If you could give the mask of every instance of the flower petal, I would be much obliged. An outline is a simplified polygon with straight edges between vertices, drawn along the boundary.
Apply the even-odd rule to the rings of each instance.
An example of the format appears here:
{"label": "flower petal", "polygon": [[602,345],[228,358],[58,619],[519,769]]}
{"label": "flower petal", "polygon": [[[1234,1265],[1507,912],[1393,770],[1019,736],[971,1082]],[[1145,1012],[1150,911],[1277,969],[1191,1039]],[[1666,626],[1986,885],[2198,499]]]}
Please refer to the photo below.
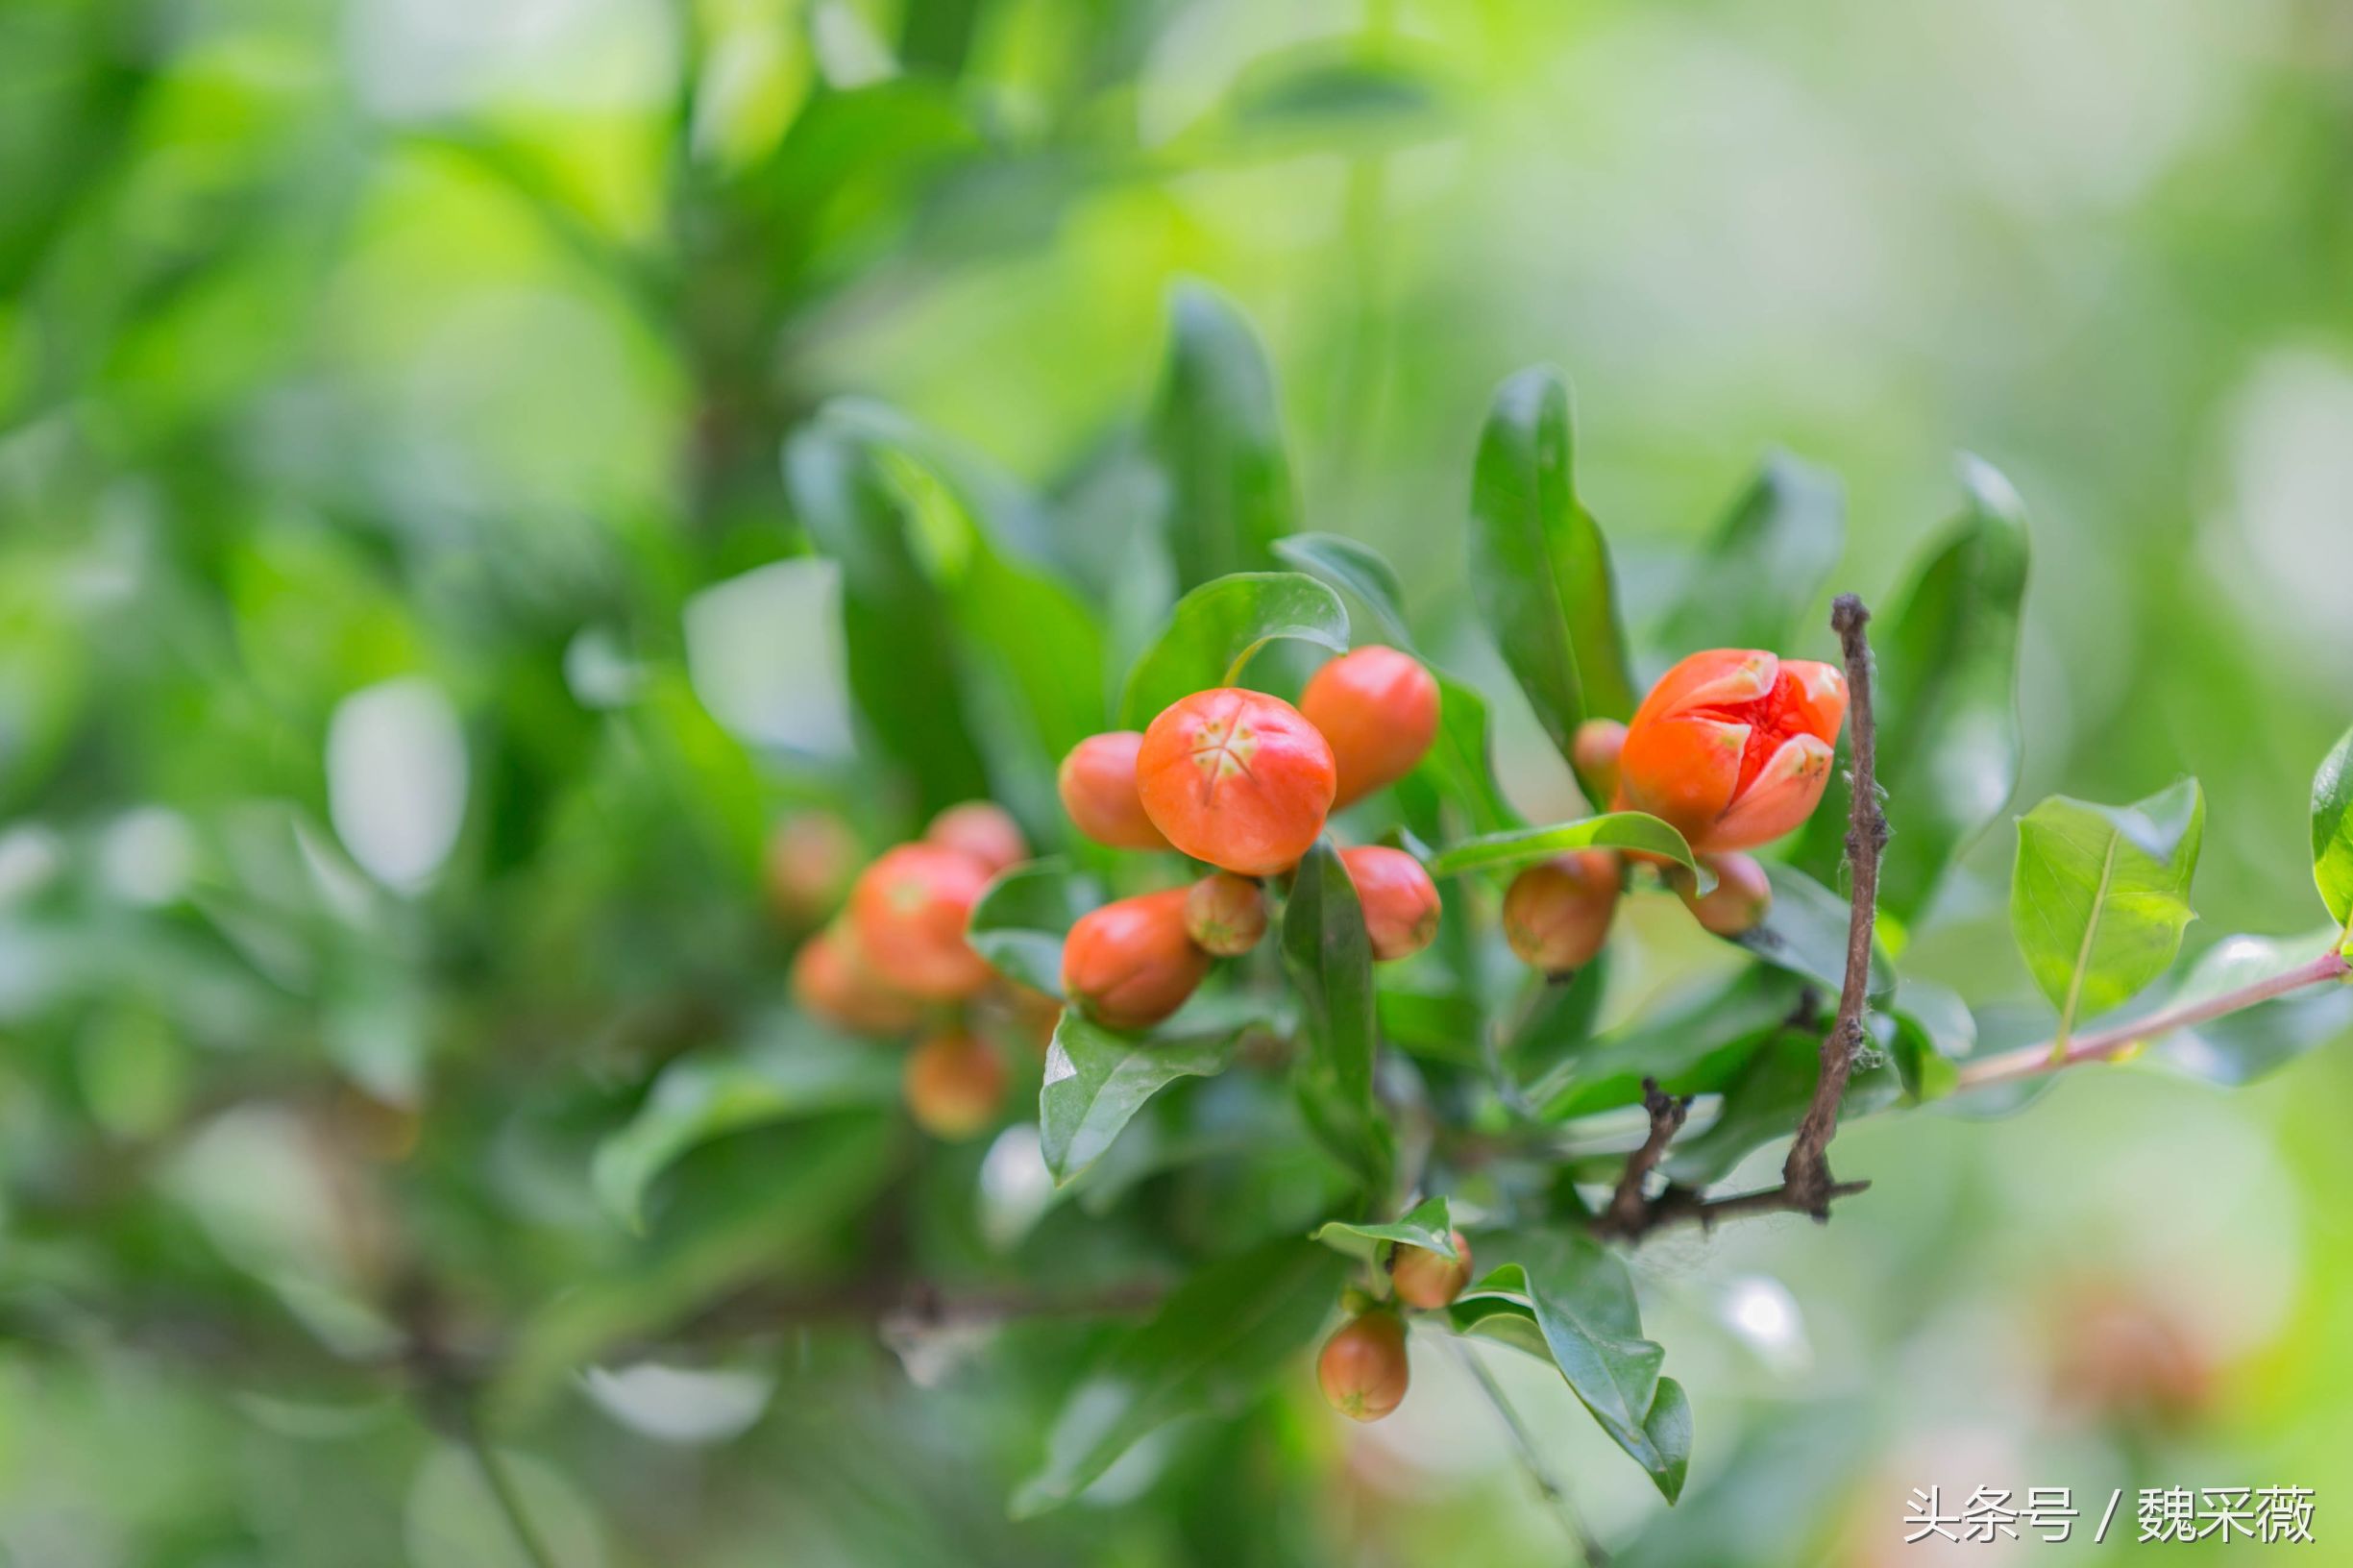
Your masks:
{"label": "flower petal", "polygon": [[1751,726],[1714,719],[1668,717],[1644,720],[1640,715],[1630,728],[1620,758],[1618,807],[1647,812],[1665,820],[1696,843],[1732,802]]}
{"label": "flower petal", "polygon": [[1802,823],[1818,805],[1825,791],[1833,757],[1832,746],[1815,735],[1795,735],[1777,749],[1752,783],[1701,838],[1693,840],[1694,847],[1710,852],[1746,849],[1777,839]]}
{"label": "flower petal", "polygon": [[1834,665],[1811,660],[1785,660],[1780,663],[1781,679],[1790,696],[1789,710],[1802,729],[1834,746],[1849,704],[1849,692],[1844,673]]}
{"label": "flower petal", "polygon": [[1631,723],[1638,729],[1646,720],[1665,719],[1700,707],[1740,704],[1763,697],[1773,689],[1781,661],[1773,652],[1755,649],[1720,649],[1698,651],[1679,661],[1663,675],[1646,697]]}

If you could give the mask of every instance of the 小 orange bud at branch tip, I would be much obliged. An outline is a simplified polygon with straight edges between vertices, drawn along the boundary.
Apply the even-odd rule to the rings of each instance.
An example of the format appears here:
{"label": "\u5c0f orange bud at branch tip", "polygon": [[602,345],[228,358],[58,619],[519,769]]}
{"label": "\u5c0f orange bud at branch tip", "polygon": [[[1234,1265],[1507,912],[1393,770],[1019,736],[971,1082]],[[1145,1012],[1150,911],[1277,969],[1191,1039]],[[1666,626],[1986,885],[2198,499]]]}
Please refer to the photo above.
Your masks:
{"label": "\u5c0f orange bud at branch tip", "polygon": [[1404,1242],[1396,1245],[1390,1261],[1391,1284],[1399,1300],[1411,1308],[1428,1311],[1442,1309],[1454,1301],[1469,1282],[1474,1267],[1469,1243],[1458,1229],[1449,1233],[1458,1258],[1451,1261],[1438,1251]]}
{"label": "\u5c0f orange bud at branch tip", "polygon": [[1137,756],[1143,740],[1142,732],[1122,730],[1089,736],[1070,750],[1058,769],[1058,792],[1064,808],[1081,833],[1093,842],[1117,849],[1165,850],[1170,845],[1145,811],[1138,791]]}
{"label": "\u5c0f orange bud at branch tip", "polygon": [[878,1036],[904,1034],[921,1020],[921,1004],[885,985],[867,965],[846,923],[839,922],[806,940],[794,957],[789,983],[794,999],[806,1011],[852,1034]]}
{"label": "\u5c0f orange bud at branch tip", "polygon": [[1760,845],[1796,828],[1811,814],[1825,791],[1849,698],[1844,674],[1828,663],[1782,659],[1763,649],[1712,649],[1690,655],[1672,668],[1649,693],[1629,725],[1620,755],[1616,806],[1655,815],[1678,828],[1695,852],[1715,853]]}
{"label": "\u5c0f orange bud at branch tip", "polygon": [[1004,1064],[983,1040],[968,1030],[949,1030],[926,1038],[909,1053],[902,1075],[902,1095],[915,1121],[935,1137],[955,1141],[969,1138],[994,1122],[1002,1103],[1008,1077]]}
{"label": "\u5c0f orange bud at branch tip", "polygon": [[1703,927],[1714,935],[1729,939],[1745,934],[1761,920],[1771,905],[1773,891],[1763,867],[1752,857],[1739,852],[1705,857],[1703,864],[1717,876],[1716,886],[1706,894],[1696,894],[1696,879],[1678,867],[1669,874],[1668,881]]}
{"label": "\u5c0f orange bud at branch tip", "polygon": [[944,809],[932,820],[924,834],[925,843],[961,852],[982,866],[992,876],[1028,858],[1028,845],[1018,825],[1004,808],[986,800],[969,800]]}
{"label": "\u5c0f orange bud at branch tip", "polygon": [[1437,933],[1442,906],[1434,883],[1417,859],[1401,849],[1375,845],[1348,848],[1338,853],[1360,903],[1374,960],[1385,963],[1407,958],[1426,947]]}
{"label": "\u5c0f orange bud at branch tip", "polygon": [[1181,888],[1117,900],[1091,912],[1074,923],[1064,943],[1063,980],[1066,996],[1097,1023],[1118,1031],[1146,1028],[1174,1013],[1198,986],[1210,967],[1211,957],[1188,936],[1186,907],[1189,890]]}
{"label": "\u5c0f orange bud at branch tip", "polygon": [[1216,957],[1235,957],[1251,950],[1264,935],[1268,921],[1266,902],[1262,890],[1254,879],[1221,871],[1200,879],[1188,892],[1185,908],[1187,933],[1205,951]]}
{"label": "\u5c0f orange bud at branch tip", "polygon": [[1434,677],[1415,658],[1392,649],[1375,645],[1359,648],[1321,666],[1306,683],[1298,710],[1327,740],[1336,763],[1336,792],[1331,808],[1338,809],[1409,773],[1429,749],[1439,723],[1440,694]]}
{"label": "\u5c0f orange bud at branch tip", "polygon": [[1214,688],[1186,697],[1164,710],[1147,728],[1137,757],[1137,785],[1150,821],[1178,851],[1224,870],[1246,875],[1269,875],[1295,864],[1320,834],[1336,795],[1336,775],[1333,750],[1321,733],[1289,704],[1272,696],[1238,688]]}
{"label": "\u5c0f orange bud at branch tip", "polygon": [[987,986],[993,972],[965,940],[970,910],[993,874],[967,853],[931,844],[901,845],[879,857],[862,872],[852,892],[849,912],[860,953],[884,983],[910,995],[933,1001],[961,1000]]}
{"label": "\u5c0f orange bud at branch tip", "polygon": [[1506,894],[1502,921],[1508,943],[1520,959],[1547,975],[1568,974],[1591,962],[1605,942],[1623,879],[1616,857],[1605,850],[1579,850],[1529,866],[1517,875]]}
{"label": "\u5c0f orange bud at branch tip", "polygon": [[1370,1422],[1388,1415],[1402,1403],[1409,1385],[1409,1366],[1404,1323],[1393,1311],[1377,1310],[1360,1314],[1341,1326],[1326,1342],[1317,1360],[1319,1387],[1334,1409],[1359,1422]]}

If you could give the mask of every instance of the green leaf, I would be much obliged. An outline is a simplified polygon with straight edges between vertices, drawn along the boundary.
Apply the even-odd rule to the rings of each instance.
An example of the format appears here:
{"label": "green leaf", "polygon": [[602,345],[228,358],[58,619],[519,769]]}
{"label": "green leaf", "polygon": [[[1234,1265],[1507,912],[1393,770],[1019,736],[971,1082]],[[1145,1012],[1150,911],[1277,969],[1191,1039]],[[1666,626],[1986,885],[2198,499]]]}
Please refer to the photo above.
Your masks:
{"label": "green leaf", "polygon": [[[2353,1035],[2353,984],[2313,985],[2173,1033],[2155,1045],[2155,1054],[2174,1067],[2204,1080],[2234,1087],[2254,1081],[2306,1052]],[[2168,1012],[2282,976],[2309,963],[2342,940],[2342,930],[2334,927],[2292,938],[2236,935],[2218,943],[2199,957],[2166,1000]]]}
{"label": "green leaf", "polygon": [[[1967,504],[1891,612],[1875,615],[1871,628],[1875,666],[1876,775],[1897,828],[1882,856],[1879,892],[1881,916],[1908,928],[1926,908],[1949,864],[2003,809],[2016,784],[2021,751],[2016,698],[2021,609],[2027,575],[2028,546],[2022,505],[2008,481],[1990,466],[1970,457],[1961,466]],[[1794,860],[1823,882],[1836,883],[1851,809],[1846,766],[1841,762]]]}
{"label": "green leaf", "polygon": [[1594,1033],[1608,987],[1611,962],[1606,946],[1592,961],[1565,979],[1528,973],[1522,983],[1528,999],[1497,1025],[1496,1065],[1524,1099],[1531,1086],[1551,1082],[1569,1074],[1593,1049]]}
{"label": "green leaf", "polygon": [[1149,451],[1164,476],[1163,527],[1183,589],[1193,589],[1231,573],[1262,571],[1272,565],[1271,544],[1295,527],[1298,506],[1267,358],[1246,320],[1220,293],[1194,282],[1177,288],[1171,300],[1169,356],[1146,433]]}
{"label": "green leaf", "polygon": [[1325,151],[1365,152],[1397,147],[1443,134],[1448,126],[1440,86],[1426,68],[1400,58],[1368,58],[1353,45],[1342,49],[1321,40],[1262,56],[1243,70],[1217,116],[1219,140],[1261,157]]}
{"label": "green leaf", "polygon": [[1835,477],[1778,452],[1771,453],[1710,542],[1694,558],[1677,599],[1661,620],[1654,641],[1663,663],[1710,648],[1787,648],[1802,617],[1812,607],[1841,557],[1844,541],[1844,497]]}
{"label": "green leaf", "polygon": [[2013,935],[2038,985],[2060,1013],[2059,1037],[2063,1041],[2080,1017],[2117,1008],[2163,973],[2179,950],[2183,931],[2193,915],[2187,896],[2202,838],[2204,800],[2195,779],[2185,780],[2130,807],[2112,807],[2053,796],[2021,819],[2011,902]]}
{"label": "green leaf", "polygon": [[[1844,986],[1851,911],[1850,902],[1792,867],[1769,861],[1763,864],[1774,896],[1760,922],[1732,941],[1765,962],[1810,980],[1835,993]],[[1875,941],[1869,993],[1883,996],[1895,984],[1894,970]]]}
{"label": "green leaf", "polygon": [[[1369,610],[1383,639],[1390,646],[1410,651],[1413,638],[1404,617],[1402,587],[1392,567],[1376,550],[1353,539],[1332,533],[1309,532],[1276,541],[1273,551],[1287,564],[1307,573],[1350,595]],[[1372,641],[1359,634],[1356,643]]]}
{"label": "green leaf", "polygon": [[1672,1007],[1643,1017],[1584,1045],[1529,1083],[1527,1096],[1547,1120],[1558,1121],[1642,1101],[1642,1078],[1654,1076],[1668,1093],[1692,1094],[1715,1091],[1733,1080],[1750,1060],[1786,1027],[1805,986],[1797,976],[1776,969],[1752,967],[1726,985],[1689,999],[1686,992]]}
{"label": "green leaf", "polygon": [[1312,576],[1295,573],[1253,573],[1225,576],[1195,589],[1178,602],[1165,625],[1130,671],[1120,705],[1122,727],[1142,729],[1166,706],[1192,693],[1228,684],[1229,673],[1268,642],[1278,639],[1303,640],[1343,653],[1348,648],[1348,614],[1334,590]]}
{"label": "green leaf", "polygon": [[1384,1244],[1405,1244],[1426,1248],[1453,1261],[1458,1259],[1447,1199],[1432,1196],[1397,1221],[1383,1223],[1328,1222],[1312,1233],[1312,1238],[1348,1255],[1364,1260],[1377,1259]]}
{"label": "green leaf", "polygon": [[1040,1097],[1040,1121],[1042,1156],[1058,1186],[1067,1184],[1100,1158],[1126,1124],[1152,1095],[1181,1076],[1212,1076],[1227,1067],[1239,1035],[1231,1031],[1197,1037],[1166,1039],[1124,1035],[1102,1029],[1070,1009],[1064,1012],[1047,1053]]}
{"label": "green leaf", "polygon": [[655,1180],[690,1149],[745,1128],[849,1108],[895,1104],[899,1090],[899,1063],[895,1053],[829,1034],[796,1015],[772,1021],[755,1042],[738,1050],[694,1052],[673,1062],[658,1075],[644,1105],[627,1125],[605,1139],[597,1151],[592,1169],[592,1184],[605,1210],[632,1232],[644,1230],[643,1198]]}
{"label": "green leaf", "polygon": [[1887,1011],[1895,1025],[1894,1059],[1907,1100],[1917,1105],[1940,1098],[1957,1087],[1957,1065],[1976,1050],[1976,1020],[1965,1002],[1955,992],[1935,983],[1907,978],[1900,984]]}
{"label": "green leaf", "polygon": [[1687,1468],[1692,1433],[1687,1401],[1677,1384],[1660,1377],[1664,1349],[1643,1336],[1631,1281],[1617,1254],[1581,1233],[1519,1233],[1499,1237],[1490,1250],[1511,1259],[1472,1287],[1471,1296],[1499,1291],[1527,1303],[1549,1357],[1605,1432],[1645,1469],[1670,1503],[1679,1496]]}
{"label": "green leaf", "polygon": [[1318,1137],[1359,1175],[1377,1197],[1385,1188],[1393,1163],[1393,1139],[1372,1095],[1378,1041],[1369,940],[1354,886],[1329,840],[1321,840],[1300,861],[1284,913],[1280,945],[1286,969],[1300,993],[1303,1025],[1309,1047],[1300,1066],[1302,1106]]}
{"label": "green leaf", "polygon": [[980,749],[965,720],[960,700],[960,667],[949,611],[918,554],[902,497],[880,470],[862,436],[822,422],[798,431],[785,444],[785,482],[794,510],[818,546],[842,568],[842,614],[849,687],[862,721],[918,786],[921,809],[929,811],[990,793]]}
{"label": "green leaf", "polygon": [[1328,1315],[1347,1263],[1336,1254],[1298,1239],[1284,1239],[1209,1266],[1169,1296],[1152,1320],[1121,1335],[1068,1394],[1049,1433],[1044,1463],[1015,1491],[1010,1509],[1016,1518],[1032,1517],[1072,1501],[1142,1437],[1173,1419],[1206,1409],[1231,1409],[1262,1393],[1264,1384],[1308,1344]]}
{"label": "green leaf", "polygon": [[1522,825],[1522,819],[1503,795],[1492,770],[1489,712],[1484,698],[1470,687],[1434,670],[1441,699],[1439,724],[1431,748],[1416,768],[1442,798],[1453,801],[1475,830],[1484,835],[1505,832]]}
{"label": "green leaf", "polygon": [[1453,845],[1430,858],[1427,869],[1434,878],[1508,868],[1578,849],[1597,847],[1645,852],[1670,859],[1706,879],[1680,833],[1658,818],[1636,812],[1618,812],[1558,824],[1488,833]]}
{"label": "green leaf", "polygon": [[2312,840],[2316,883],[2330,913],[2353,943],[2353,729],[2349,729],[2324,760],[2314,780],[2312,803]]}
{"label": "green leaf", "polygon": [[1566,758],[1578,726],[1587,718],[1628,718],[1635,703],[1606,546],[1598,525],[1577,498],[1574,482],[1571,393],[1560,373],[1541,367],[1517,374],[1500,387],[1476,459],[1469,534],[1469,581],[1480,612],[1540,723]]}
{"label": "green leaf", "polygon": [[974,905],[968,923],[968,943],[998,972],[1031,989],[1055,996],[1062,995],[1062,952],[1065,937],[1076,920],[1102,901],[1100,885],[1058,857],[1017,866],[996,877]]}

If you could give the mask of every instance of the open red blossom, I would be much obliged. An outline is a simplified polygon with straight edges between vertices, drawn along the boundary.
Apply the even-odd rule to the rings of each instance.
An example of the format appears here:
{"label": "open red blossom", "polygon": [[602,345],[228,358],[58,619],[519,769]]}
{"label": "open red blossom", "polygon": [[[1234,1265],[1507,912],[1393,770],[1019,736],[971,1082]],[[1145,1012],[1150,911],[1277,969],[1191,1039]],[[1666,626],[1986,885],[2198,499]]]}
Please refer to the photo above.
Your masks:
{"label": "open red blossom", "polygon": [[1833,666],[1814,661],[1785,660],[1761,649],[1716,649],[1691,654],[1668,672],[1647,697],[1629,725],[1619,761],[1618,808],[1648,812],[1677,826],[1697,852],[1720,852],[1756,846],[1793,830],[1812,813],[1824,793],[1849,697],[1843,674]]}

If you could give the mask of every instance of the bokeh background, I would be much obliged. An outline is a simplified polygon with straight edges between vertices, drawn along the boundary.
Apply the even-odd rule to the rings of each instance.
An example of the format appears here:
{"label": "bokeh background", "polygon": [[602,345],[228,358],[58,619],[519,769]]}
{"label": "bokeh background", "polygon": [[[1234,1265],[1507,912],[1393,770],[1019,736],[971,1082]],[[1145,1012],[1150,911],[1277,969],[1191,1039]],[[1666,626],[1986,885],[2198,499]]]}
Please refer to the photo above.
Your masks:
{"label": "bokeh background", "polygon": [[[2032,516],[2021,792],[2125,801],[2194,772],[2211,803],[2192,942],[2316,926],[2303,819],[2310,773],[2353,705],[2353,13],[2328,0],[1796,0],[1786,5],[1012,0],[17,0],[0,9],[0,1559],[30,1566],[519,1563],[446,1413],[367,1382],[392,1341],[381,1309],[429,1259],[485,1318],[524,1317],[591,1268],[631,1281],[649,1321],[728,1274],[710,1247],[630,1253],[590,1191],[590,1156],[665,1056],[781,986],[782,948],[758,909],[759,836],[797,798],[849,797],[880,843],[908,802],[861,789],[827,600],[778,473],[783,438],[839,395],[892,404],[1033,496],[1097,594],[1116,597],[1122,444],[1160,376],[1173,282],[1209,280],[1267,342],[1308,526],[1368,539],[1398,564],[1427,644],[1497,700],[1507,787],[1531,815],[1574,811],[1573,792],[1468,613],[1461,541],[1471,449],[1495,382],[1545,359],[1576,379],[1581,489],[1610,533],[1636,618],[1773,447],[1835,472],[1849,496],[1844,586],[1880,597],[1956,500],[1957,451],[2001,467]],[[2012,1119],[1911,1113],[1842,1134],[1839,1169],[1878,1184],[1824,1229],[1792,1218],[1657,1240],[1635,1257],[1649,1323],[1697,1404],[1692,1491],[1672,1517],[1545,1368],[1495,1358],[1596,1531],[1630,1564],[1894,1564],[1911,1487],[2072,1486],[2087,1513],[2139,1485],[2313,1485],[2324,1559],[2353,1480],[2353,1055],[2324,1049],[2236,1092],[2138,1067],[2082,1072]],[[1009,1525],[1002,1498],[1034,1460],[1068,1329],[897,1340],[821,1327],[572,1376],[495,1433],[553,1559],[570,1564],[1561,1561],[1563,1540],[1460,1368],[1432,1353],[1400,1417],[1345,1431],[1299,1379],[1234,1422],[1159,1441],[1063,1515]],[[2032,997],[2003,919],[2010,834],[1995,827],[1909,957],[1973,998]],[[731,1202],[802,1162],[857,1189],[838,1150],[738,1140]],[[923,1169],[940,1212],[1013,1204],[973,1157]],[[746,1218],[786,1259],[854,1252],[858,1239]],[[1968,1547],[1968,1561],[2124,1556],[2115,1545]]]}

